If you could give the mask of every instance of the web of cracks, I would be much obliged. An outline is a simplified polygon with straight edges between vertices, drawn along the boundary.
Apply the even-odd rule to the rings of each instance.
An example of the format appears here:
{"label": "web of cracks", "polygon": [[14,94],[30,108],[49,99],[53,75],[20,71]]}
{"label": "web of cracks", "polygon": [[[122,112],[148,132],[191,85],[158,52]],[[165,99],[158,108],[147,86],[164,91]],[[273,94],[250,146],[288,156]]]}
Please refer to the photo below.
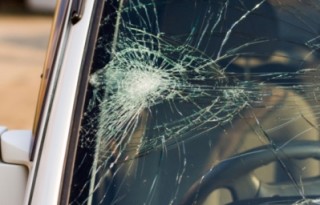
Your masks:
{"label": "web of cracks", "polygon": [[[181,155],[184,156],[184,142],[198,138],[219,126],[230,125],[235,117],[241,117],[242,110],[248,110],[255,120],[256,126],[260,128],[257,132],[262,144],[271,144],[275,153],[280,152],[282,148],[301,135],[313,129],[318,129],[318,124],[307,119],[311,116],[318,119],[319,105],[315,104],[319,96],[318,68],[302,68],[294,72],[251,73],[251,80],[244,80],[244,74],[229,72],[228,67],[241,55],[253,55],[242,51],[242,49],[267,43],[274,40],[258,38],[224,52],[224,48],[235,28],[250,15],[260,8],[267,0],[263,0],[244,11],[242,15],[231,24],[222,41],[215,57],[208,55],[200,46],[208,32],[213,33],[227,12],[228,1],[224,1],[217,14],[209,14],[204,18],[208,21],[216,21],[210,28],[205,26],[207,21],[203,21],[201,33],[197,39],[197,43],[193,43],[195,34],[191,32],[182,43],[161,33],[156,8],[156,3],[152,1],[148,4],[138,1],[129,1],[125,7],[120,6],[119,13],[123,14],[123,18],[118,21],[119,32],[114,43],[108,45],[101,43],[96,46],[105,48],[112,58],[103,68],[92,74],[90,81],[94,94],[87,109],[87,113],[99,106],[100,113],[93,117],[90,123],[97,124],[95,143],[86,136],[92,134],[92,130],[83,130],[82,146],[96,146],[96,164],[91,171],[97,173],[101,170],[107,170],[99,180],[94,183],[93,192],[97,189],[102,181],[112,173],[117,176],[117,170],[113,170],[116,163],[120,168],[123,162],[131,160],[155,150],[160,150],[164,152],[171,147],[181,147]],[[303,118],[310,126],[309,130],[304,130],[287,140],[287,142],[279,146],[266,134],[277,130]],[[279,117],[281,123],[274,127],[267,129],[261,125],[253,110],[258,107],[278,107],[291,113],[291,115]],[[313,104],[311,113],[308,108],[298,105],[296,95],[289,96],[287,105],[280,104],[276,105],[265,100],[274,95],[273,88],[292,91],[303,97],[306,102]],[[305,43],[312,49],[306,56],[312,55],[316,50],[318,36]],[[125,18],[127,13],[135,13],[138,17],[139,26]],[[284,80],[294,80],[303,77],[306,83],[278,83]],[[177,175],[178,185],[184,172],[183,167]],[[220,62],[227,59],[229,63],[222,68]],[[304,188],[292,178],[298,189]],[[309,200],[306,199],[295,204],[304,204]],[[187,164],[187,159],[183,159],[183,164]],[[176,197],[173,196],[171,202],[174,203]]]}

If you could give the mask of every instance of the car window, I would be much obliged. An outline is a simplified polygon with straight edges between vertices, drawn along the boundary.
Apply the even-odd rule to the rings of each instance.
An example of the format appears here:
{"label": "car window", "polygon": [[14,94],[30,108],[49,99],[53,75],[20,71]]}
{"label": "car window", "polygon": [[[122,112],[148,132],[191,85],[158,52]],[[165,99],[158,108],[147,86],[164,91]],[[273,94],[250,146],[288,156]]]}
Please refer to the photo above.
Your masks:
{"label": "car window", "polygon": [[118,1],[106,1],[95,46],[79,137],[69,204],[150,204],[154,205],[175,204],[292,204],[319,203],[319,144],[319,62],[320,2],[313,0],[193,0],[122,0]]}

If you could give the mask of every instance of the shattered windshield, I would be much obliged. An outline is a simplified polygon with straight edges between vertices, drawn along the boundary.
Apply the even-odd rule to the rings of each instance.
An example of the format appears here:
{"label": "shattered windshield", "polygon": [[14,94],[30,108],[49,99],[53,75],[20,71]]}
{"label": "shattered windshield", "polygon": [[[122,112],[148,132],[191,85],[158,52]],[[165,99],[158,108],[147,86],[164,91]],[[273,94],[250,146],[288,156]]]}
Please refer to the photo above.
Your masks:
{"label": "shattered windshield", "polygon": [[320,89],[319,83],[320,41],[320,1],[314,0],[112,0],[105,2],[93,59],[85,106],[83,113],[71,192],[70,204],[121,205],[133,204],[137,205],[248,204],[320,204],[320,177],[319,107]]}

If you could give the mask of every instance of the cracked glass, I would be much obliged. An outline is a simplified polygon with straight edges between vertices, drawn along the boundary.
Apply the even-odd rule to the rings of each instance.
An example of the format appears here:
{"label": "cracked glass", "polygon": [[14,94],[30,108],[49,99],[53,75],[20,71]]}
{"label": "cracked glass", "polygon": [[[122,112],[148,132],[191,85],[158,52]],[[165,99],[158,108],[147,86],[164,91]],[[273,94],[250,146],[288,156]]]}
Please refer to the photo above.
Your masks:
{"label": "cracked glass", "polygon": [[315,0],[114,0],[109,0],[105,3],[97,37],[80,132],[69,204],[126,205],[154,205],[231,204],[235,205],[258,204],[293,204],[297,205],[320,204],[320,177],[319,108],[320,88],[319,84],[320,40],[320,2]]}

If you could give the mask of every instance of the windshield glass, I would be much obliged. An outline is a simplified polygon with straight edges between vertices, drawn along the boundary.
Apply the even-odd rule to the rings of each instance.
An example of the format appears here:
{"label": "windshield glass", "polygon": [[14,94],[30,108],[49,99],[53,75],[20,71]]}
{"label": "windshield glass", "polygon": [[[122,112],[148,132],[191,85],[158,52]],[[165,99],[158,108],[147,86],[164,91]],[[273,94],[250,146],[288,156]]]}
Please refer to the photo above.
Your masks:
{"label": "windshield glass", "polygon": [[95,49],[80,133],[71,192],[70,204],[167,205],[172,204],[186,205],[197,204],[320,204],[320,171],[319,160],[320,154],[319,131],[319,84],[320,2],[315,0],[120,0],[106,1]]}

